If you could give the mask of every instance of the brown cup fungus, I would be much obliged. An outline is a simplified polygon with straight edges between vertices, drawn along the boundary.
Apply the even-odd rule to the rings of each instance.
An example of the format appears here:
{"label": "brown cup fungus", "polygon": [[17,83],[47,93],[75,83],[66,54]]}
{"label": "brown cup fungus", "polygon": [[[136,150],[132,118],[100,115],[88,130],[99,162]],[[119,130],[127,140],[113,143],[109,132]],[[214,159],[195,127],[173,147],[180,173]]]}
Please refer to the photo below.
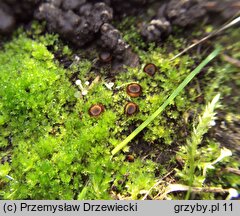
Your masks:
{"label": "brown cup fungus", "polygon": [[143,70],[143,71],[149,75],[150,76],[154,76],[155,72],[156,74],[157,69],[156,65],[152,64],[154,63],[149,63],[147,64],[146,64]]}
{"label": "brown cup fungus", "polygon": [[112,56],[111,53],[107,52],[102,52],[99,54],[99,58],[101,62],[106,63],[110,62],[112,60]]}
{"label": "brown cup fungus", "polygon": [[137,113],[139,110],[138,105],[132,102],[130,102],[126,104],[125,107],[125,114],[129,116],[130,116]]}
{"label": "brown cup fungus", "polygon": [[138,97],[140,96],[142,92],[142,88],[139,84],[135,83],[132,83],[128,85],[126,89],[127,94],[131,97]]}
{"label": "brown cup fungus", "polygon": [[100,104],[95,104],[97,105],[93,105],[89,108],[89,112],[88,110],[90,116],[95,117],[99,116],[103,111],[104,113],[104,106]]}
{"label": "brown cup fungus", "polygon": [[134,156],[132,155],[127,155],[126,157],[126,161],[130,162],[134,162]]}

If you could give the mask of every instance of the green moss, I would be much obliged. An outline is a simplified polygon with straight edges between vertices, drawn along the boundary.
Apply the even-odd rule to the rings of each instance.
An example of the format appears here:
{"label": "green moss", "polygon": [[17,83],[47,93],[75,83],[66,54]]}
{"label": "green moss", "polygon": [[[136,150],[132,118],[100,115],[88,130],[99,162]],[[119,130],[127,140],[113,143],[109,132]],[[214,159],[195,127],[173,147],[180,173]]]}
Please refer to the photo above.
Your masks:
{"label": "green moss", "polygon": [[[113,89],[108,89],[105,85],[108,81],[101,77],[93,86],[91,83],[98,75],[91,71],[92,64],[89,58],[74,59],[73,51],[60,40],[57,35],[43,34],[44,26],[34,23],[32,29],[25,34],[20,31],[11,42],[6,44],[0,54],[0,145],[1,151],[0,156],[11,155],[12,163],[5,162],[1,167],[1,175],[0,186],[2,191],[0,195],[2,199],[111,199],[119,197],[126,199],[140,199],[144,194],[160,178],[176,165],[175,157],[176,151],[180,146],[186,143],[186,139],[192,128],[192,121],[203,108],[203,104],[197,100],[202,94],[206,99],[211,98],[216,91],[222,91],[228,94],[232,94],[232,89],[228,87],[221,88],[220,84],[228,82],[234,75],[236,68],[230,65],[223,67],[219,64],[212,65],[203,77],[194,79],[190,86],[183,91],[170,106],[133,140],[131,144],[115,157],[111,158],[111,150],[125,138],[160,105],[196,65],[195,61],[202,60],[202,56],[197,56],[194,60],[186,55],[172,61],[168,60],[182,48],[181,44],[186,44],[186,39],[170,37],[161,48],[153,44],[146,44],[141,38],[134,25],[125,32],[125,38],[139,55],[140,59],[140,66],[136,68],[127,68],[127,73],[121,73],[115,77]],[[137,82],[143,87],[143,94],[137,98],[131,98],[126,93],[126,85],[131,82]],[[124,107],[129,100],[139,105],[140,112],[130,117],[124,114]],[[99,117],[94,118],[88,115],[88,111],[92,104],[104,104],[105,110]],[[152,78],[143,72],[143,67],[149,62],[153,63],[158,67],[158,71]],[[77,79],[81,80],[87,90],[86,81],[90,82],[91,87],[85,96],[81,95],[81,90],[74,84]],[[227,175],[219,181],[216,178],[216,184],[220,182],[226,186],[226,179],[231,179],[229,184],[236,185],[236,179]],[[136,160],[130,163],[126,160],[127,154],[132,154]],[[70,59],[72,63],[63,69],[65,59]],[[228,48],[236,58],[236,50],[234,46]],[[218,72],[218,68],[228,72],[228,76]],[[123,23],[122,30],[130,23]],[[63,62],[60,66],[55,57]],[[6,175],[10,175],[14,180],[7,179]],[[234,96],[236,102],[239,96]],[[77,91],[80,95],[76,98]],[[222,77],[218,78],[219,73]]]}
{"label": "green moss", "polygon": [[[115,123],[117,119],[117,115],[112,107],[112,91],[108,90],[102,80],[95,84],[85,97],[75,98],[74,93],[78,90],[68,80],[76,69],[81,69],[79,76],[83,82],[89,80],[89,61],[75,62],[68,72],[53,61],[53,55],[48,51],[43,43],[34,41],[23,34],[4,46],[4,51],[0,52],[0,72],[1,86],[0,90],[1,104],[1,149],[11,148],[12,163],[8,165],[7,161],[3,166],[6,171],[2,174],[4,189],[1,195],[4,199],[75,199],[79,197],[83,199],[111,199],[110,192],[113,182],[127,175],[126,183],[136,181],[136,170],[145,183],[134,185],[135,189],[128,196],[136,197],[140,190],[149,188],[151,184],[146,184],[154,181],[154,166],[149,170],[148,162],[138,160],[130,165],[123,155],[111,161],[110,151],[112,147],[109,141],[115,128]],[[101,102],[105,107],[105,112],[97,118],[90,117],[88,113],[89,106]],[[9,174],[13,180],[9,181],[5,175]],[[127,189],[126,185],[122,190],[123,195]],[[120,169],[126,172],[117,173]],[[12,141],[8,142],[10,136]]]}
{"label": "green moss", "polygon": [[64,78],[64,71],[60,68],[52,61],[53,55],[47,51],[46,47],[31,40],[24,37],[20,37],[9,44],[5,45],[5,52],[0,52],[1,66],[0,64],[1,78],[0,90],[1,104],[1,126],[3,131],[5,131],[5,136],[9,135],[14,136],[22,135],[31,137],[35,136],[37,137],[51,129],[51,124],[61,123],[61,116],[63,112],[62,106],[72,99],[68,96],[73,90],[68,82]]}

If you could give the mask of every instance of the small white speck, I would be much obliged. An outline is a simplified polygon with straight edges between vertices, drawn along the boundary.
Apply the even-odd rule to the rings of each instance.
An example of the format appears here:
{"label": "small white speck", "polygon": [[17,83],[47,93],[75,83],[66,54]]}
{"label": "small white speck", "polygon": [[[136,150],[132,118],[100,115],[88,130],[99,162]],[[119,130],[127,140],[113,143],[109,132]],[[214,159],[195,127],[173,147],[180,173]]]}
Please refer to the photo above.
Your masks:
{"label": "small white speck", "polygon": [[81,85],[81,79],[80,81],[79,79],[75,81],[75,84],[79,86]]}
{"label": "small white speck", "polygon": [[211,128],[212,127],[216,125],[216,123],[213,119],[210,123]]}
{"label": "small white speck", "polygon": [[226,148],[222,148],[221,151],[221,155],[220,155],[222,158],[230,156],[232,156],[232,151]]}
{"label": "small white speck", "polygon": [[114,83],[112,82],[108,83],[104,83],[106,87],[110,90],[111,90],[114,85]]}
{"label": "small white speck", "polygon": [[85,94],[86,96],[88,92],[85,88],[83,91],[82,89],[82,93],[83,97]]}
{"label": "small white speck", "polygon": [[236,197],[238,197],[238,191],[236,189],[232,188],[230,188],[229,191],[229,195],[231,198]]}
{"label": "small white speck", "polygon": [[152,25],[158,25],[159,26],[163,25],[163,21],[159,19],[154,19],[149,23]]}
{"label": "small white speck", "polygon": [[147,28],[148,31],[154,31],[156,29],[154,25],[149,25]]}
{"label": "small white speck", "polygon": [[7,178],[11,180],[14,180],[14,178],[10,177],[12,176],[6,175]]}
{"label": "small white speck", "polygon": [[85,85],[89,86],[90,82],[88,80],[87,82],[86,80]]}
{"label": "small white speck", "polygon": [[79,61],[80,59],[80,57],[76,55],[75,58],[76,61]]}

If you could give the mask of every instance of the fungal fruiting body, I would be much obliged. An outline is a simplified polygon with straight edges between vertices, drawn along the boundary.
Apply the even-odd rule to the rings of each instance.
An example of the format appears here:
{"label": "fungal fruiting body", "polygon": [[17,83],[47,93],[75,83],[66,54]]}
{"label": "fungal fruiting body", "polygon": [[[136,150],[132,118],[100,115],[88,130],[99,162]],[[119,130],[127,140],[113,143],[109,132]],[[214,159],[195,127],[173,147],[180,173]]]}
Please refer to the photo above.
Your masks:
{"label": "fungal fruiting body", "polygon": [[110,62],[112,60],[112,56],[111,53],[107,52],[102,52],[99,54],[99,58],[101,62],[106,63]]}
{"label": "fungal fruiting body", "polygon": [[156,74],[157,69],[156,65],[152,63],[149,63],[145,65],[143,71],[146,73],[151,76],[154,76],[155,72]]}
{"label": "fungal fruiting body", "polygon": [[103,111],[104,113],[104,106],[101,104],[94,104],[96,105],[92,105],[89,109],[89,111],[88,111],[90,116],[96,117],[99,116]]}
{"label": "fungal fruiting body", "polygon": [[142,92],[142,88],[139,84],[135,83],[132,83],[128,85],[126,89],[127,94],[131,97],[138,97],[140,96]]}
{"label": "fungal fruiting body", "polygon": [[132,155],[127,155],[126,157],[126,161],[130,162],[134,162],[134,156]]}
{"label": "fungal fruiting body", "polygon": [[130,102],[126,104],[125,107],[125,114],[129,116],[130,116],[138,112],[139,110],[138,105],[132,102]]}

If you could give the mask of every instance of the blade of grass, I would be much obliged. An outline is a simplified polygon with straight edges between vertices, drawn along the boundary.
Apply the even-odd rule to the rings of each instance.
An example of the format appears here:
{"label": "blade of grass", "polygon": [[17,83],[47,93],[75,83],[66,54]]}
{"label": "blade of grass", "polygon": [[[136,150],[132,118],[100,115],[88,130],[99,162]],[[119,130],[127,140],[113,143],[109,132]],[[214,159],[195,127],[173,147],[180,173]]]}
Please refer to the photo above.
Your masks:
{"label": "blade of grass", "polygon": [[219,54],[220,50],[220,48],[217,48],[211,53],[186,77],[181,84],[177,87],[163,104],[150,116],[138,127],[124,140],[111,151],[113,157],[116,153],[117,153],[123,148],[139,133],[150,123],[170,104],[174,99],[185,87],[202,69],[204,67],[213,59]]}
{"label": "blade of grass", "polygon": [[235,19],[228,23],[223,25],[221,28],[210,33],[210,34],[196,42],[197,43],[192,44],[185,49],[181,52],[177,54],[177,55],[170,59],[171,61],[175,59],[188,51],[198,45],[215,36],[227,29],[235,25],[240,22],[240,16],[236,17]]}

